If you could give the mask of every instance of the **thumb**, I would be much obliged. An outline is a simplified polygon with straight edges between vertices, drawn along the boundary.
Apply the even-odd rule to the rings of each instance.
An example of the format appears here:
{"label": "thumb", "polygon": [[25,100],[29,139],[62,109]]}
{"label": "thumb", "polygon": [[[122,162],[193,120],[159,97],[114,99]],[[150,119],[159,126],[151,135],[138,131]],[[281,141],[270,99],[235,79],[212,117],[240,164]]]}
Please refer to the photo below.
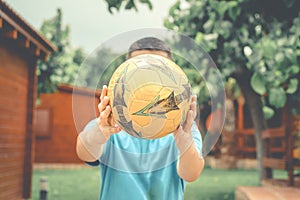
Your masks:
{"label": "thumb", "polygon": [[174,132],[173,135],[174,133],[174,137],[178,136],[177,135],[182,133],[183,132],[183,128],[181,124]]}

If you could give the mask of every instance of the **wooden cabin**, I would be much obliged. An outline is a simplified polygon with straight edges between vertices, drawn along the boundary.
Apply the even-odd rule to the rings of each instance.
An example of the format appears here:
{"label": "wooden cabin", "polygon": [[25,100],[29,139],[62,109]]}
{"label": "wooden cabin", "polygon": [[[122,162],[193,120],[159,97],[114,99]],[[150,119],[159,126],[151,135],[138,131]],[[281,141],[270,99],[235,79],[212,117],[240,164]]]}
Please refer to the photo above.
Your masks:
{"label": "wooden cabin", "polygon": [[31,193],[31,182],[32,172],[34,140],[35,140],[33,129],[34,108],[36,93],[36,68],[38,59],[45,60],[55,48],[10,7],[4,1],[0,0],[0,94],[0,186],[0,199],[25,199],[30,197]]}
{"label": "wooden cabin", "polygon": [[69,85],[62,84],[57,86],[58,90],[57,92],[48,94],[41,94],[40,98],[41,104],[37,107],[36,124],[36,137],[35,160],[36,163],[83,163],[79,159],[76,153],[76,139],[78,134],[90,120],[94,119],[95,117],[99,115],[97,108],[99,101],[100,91],[93,91],[88,89],[78,88],[75,89]]}

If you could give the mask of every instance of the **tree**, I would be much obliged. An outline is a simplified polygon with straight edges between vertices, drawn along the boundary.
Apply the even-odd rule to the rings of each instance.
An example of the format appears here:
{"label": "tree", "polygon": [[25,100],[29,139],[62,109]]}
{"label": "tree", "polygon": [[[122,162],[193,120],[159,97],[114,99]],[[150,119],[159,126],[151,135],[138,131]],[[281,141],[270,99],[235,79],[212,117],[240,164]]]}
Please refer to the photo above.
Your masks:
{"label": "tree", "polygon": [[[193,94],[197,94],[197,100],[199,112],[201,113],[197,118],[197,123],[199,123],[201,131],[204,135],[208,131],[207,129],[206,122],[209,115],[224,104],[225,92],[222,87],[224,87],[222,77],[216,75],[216,71],[217,69],[213,67],[214,65],[212,60],[208,58],[208,54],[200,48],[194,47],[190,47],[194,45],[189,43],[193,40],[187,40],[185,36],[179,35],[174,35],[169,44],[173,52],[173,59],[176,64],[181,67],[187,76],[192,87]],[[208,149],[203,152],[205,156],[210,150],[212,144],[216,142],[217,138],[211,140],[211,145],[209,145]],[[219,126],[215,126],[214,130],[220,129],[220,123]],[[215,134],[219,135],[218,133]]]}
{"label": "tree", "polygon": [[101,89],[103,85],[108,85],[110,78],[115,70],[121,63],[125,61],[125,59],[126,55],[119,55],[121,54],[115,52],[109,48],[108,47],[104,47],[99,49],[91,55],[84,61],[80,70],[79,75],[77,80],[77,84],[83,87],[87,87],[91,89],[97,89],[95,88]]}
{"label": "tree", "polygon": [[254,126],[256,140],[257,158],[259,162],[259,178],[260,180],[265,176],[262,165],[262,160],[264,149],[261,134],[263,130],[267,128],[265,116],[263,110],[270,111],[270,107],[265,106],[270,105],[275,108],[279,108],[285,105],[286,99],[286,95],[294,93],[298,85],[298,80],[296,76],[299,72],[299,25],[300,16],[298,15],[299,1],[291,0],[276,0],[271,2],[264,0],[241,0],[233,1],[209,0],[198,1],[194,0],[188,0],[186,1],[179,1],[170,9],[168,18],[165,22],[165,26],[174,30],[186,33],[205,48],[213,57],[222,73],[226,77],[234,77],[239,85],[249,107]]}
{"label": "tree", "polygon": [[[134,9],[137,11],[138,10],[137,7],[136,2],[138,1],[132,0],[105,0],[108,6],[108,9],[110,13],[113,13],[113,9],[117,10],[118,11],[123,8],[127,10]],[[139,3],[146,4],[150,10],[151,8],[152,10],[152,5],[150,0],[138,0]]]}
{"label": "tree", "polygon": [[70,35],[70,30],[68,26],[63,26],[62,21],[62,11],[59,9],[57,9],[57,14],[52,18],[44,21],[41,27],[40,32],[50,41],[57,47],[57,51],[52,53],[49,58],[46,62],[39,62],[38,67],[38,95],[41,93],[50,93],[56,91],[56,83],[66,83],[73,84],[74,80],[80,65],[84,58],[84,54],[83,50],[79,48],[74,50],[72,48],[69,41]]}
{"label": "tree", "polygon": [[[264,147],[261,135],[263,130],[267,128],[266,118],[272,116],[276,109],[285,105],[287,97],[291,95],[297,90],[299,83],[299,59],[300,53],[299,49],[300,43],[299,37],[300,31],[300,17],[299,12],[300,2],[296,0],[274,0],[271,2],[267,0],[235,0],[231,1],[219,0],[180,0],[175,3],[169,11],[169,16],[165,21],[165,26],[170,29],[184,33],[191,37],[208,51],[225,77],[230,77],[235,78],[245,98],[250,111],[254,127],[256,142],[257,157],[259,164],[259,180],[261,181],[265,176],[262,165],[262,160]],[[110,8],[120,9],[122,4],[129,1],[124,0],[112,1],[107,0]],[[133,7],[129,5],[127,9],[136,8],[135,3]]]}

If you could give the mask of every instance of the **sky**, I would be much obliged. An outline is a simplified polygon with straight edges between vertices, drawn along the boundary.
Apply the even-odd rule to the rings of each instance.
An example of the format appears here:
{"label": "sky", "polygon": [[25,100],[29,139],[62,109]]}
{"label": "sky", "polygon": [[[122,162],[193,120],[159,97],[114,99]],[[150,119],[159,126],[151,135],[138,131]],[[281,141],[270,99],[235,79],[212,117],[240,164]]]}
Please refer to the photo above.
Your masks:
{"label": "sky", "polygon": [[90,52],[94,50],[102,43],[114,36],[125,32],[143,28],[163,28],[163,21],[168,15],[169,8],[177,1],[173,0],[152,0],[153,7],[152,11],[148,9],[147,5],[138,4],[138,13],[134,10],[127,11],[123,9],[122,11],[110,14],[107,8],[107,3],[103,0],[87,0],[83,1],[75,0],[4,0],[8,5],[37,30],[40,28],[44,20],[55,17],[57,8],[61,8],[63,13],[63,25],[70,25],[71,32],[70,34],[72,46],[76,48],[81,47],[87,52]]}

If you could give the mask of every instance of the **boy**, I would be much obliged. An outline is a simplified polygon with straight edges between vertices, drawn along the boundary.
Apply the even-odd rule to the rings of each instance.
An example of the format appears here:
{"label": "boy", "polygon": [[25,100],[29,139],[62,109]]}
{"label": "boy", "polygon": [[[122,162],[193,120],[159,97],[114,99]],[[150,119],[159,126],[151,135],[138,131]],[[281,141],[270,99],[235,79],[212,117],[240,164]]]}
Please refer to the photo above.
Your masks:
{"label": "boy", "polygon": [[[121,199],[128,200],[134,199],[141,200],[151,199],[166,200],[176,200],[183,199],[185,186],[185,181],[191,182],[196,180],[200,175],[204,166],[204,160],[202,156],[202,142],[200,133],[194,121],[196,114],[196,96],[192,97],[190,108],[185,121],[174,133],[158,139],[148,140],[136,138],[126,133],[117,126],[111,116],[111,109],[109,105],[109,99],[107,96],[107,87],[104,85],[100,98],[101,101],[98,106],[100,116],[96,119],[88,123],[84,130],[78,135],[77,142],[77,153],[80,159],[92,165],[100,165],[101,173],[101,188],[100,199],[109,200]],[[171,50],[164,42],[156,38],[148,37],[137,41],[130,46],[128,53],[128,58],[143,54],[154,54],[163,56],[172,59]]]}

